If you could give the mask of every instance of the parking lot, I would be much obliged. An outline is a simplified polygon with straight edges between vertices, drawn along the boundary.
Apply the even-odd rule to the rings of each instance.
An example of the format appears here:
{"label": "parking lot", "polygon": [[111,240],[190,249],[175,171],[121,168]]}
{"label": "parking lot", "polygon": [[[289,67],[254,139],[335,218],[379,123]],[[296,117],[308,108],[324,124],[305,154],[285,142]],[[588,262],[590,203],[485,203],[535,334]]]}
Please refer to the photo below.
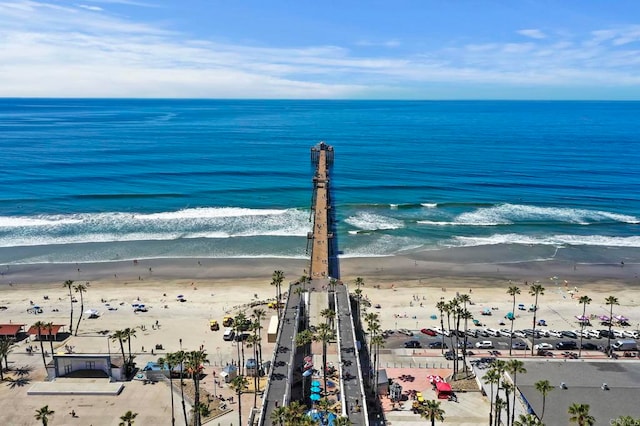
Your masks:
{"label": "parking lot", "polygon": [[[409,348],[416,349],[420,348],[440,350],[444,352],[451,348],[452,340],[455,345],[457,338],[431,332],[436,330],[430,329],[429,333],[437,335],[430,335],[417,330],[388,331],[385,345],[385,349],[392,349]],[[486,355],[489,350],[508,354],[510,343],[509,330],[502,331],[490,329],[475,328],[468,331],[466,336],[461,331],[458,346],[463,348],[465,337],[467,349],[474,354]],[[580,336],[572,330],[548,330],[542,328],[536,330],[535,344],[537,349],[548,351],[555,351],[578,350],[580,346]],[[517,355],[530,351],[533,341],[533,330],[514,330],[512,354]],[[582,351],[604,351],[608,342],[607,337],[603,336],[596,330],[589,329],[593,332],[591,336],[585,334],[582,339]],[[611,336],[611,343],[621,340],[633,340],[628,337],[617,337]],[[606,336],[608,330],[601,329]]]}

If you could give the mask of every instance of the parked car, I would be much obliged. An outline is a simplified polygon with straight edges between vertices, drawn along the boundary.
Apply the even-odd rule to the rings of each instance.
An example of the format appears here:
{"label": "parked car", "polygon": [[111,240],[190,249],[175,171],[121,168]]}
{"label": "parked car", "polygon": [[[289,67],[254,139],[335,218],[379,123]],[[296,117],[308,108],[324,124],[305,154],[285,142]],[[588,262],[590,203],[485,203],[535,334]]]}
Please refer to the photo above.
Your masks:
{"label": "parked car", "polygon": [[524,350],[528,349],[528,345],[524,342],[520,341],[514,341],[512,345],[512,349],[523,350]]}
{"label": "parked car", "polygon": [[632,330],[624,330],[623,332],[623,336],[627,338],[639,339],[639,335],[638,331]]}
{"label": "parked car", "polygon": [[457,357],[455,353],[456,352],[450,351],[444,353],[444,357],[448,360],[455,360]]}
{"label": "parked car", "polygon": [[585,350],[598,350],[598,345],[593,343],[587,342],[582,344],[582,349]]}
{"label": "parked car", "polygon": [[563,337],[566,337],[576,339],[578,338],[578,336],[575,332],[571,331],[562,331],[561,333]]}
{"label": "parked car", "polygon": [[479,337],[478,336],[478,332],[479,331],[470,329],[466,331],[467,336],[475,338]]}
{"label": "parked car", "polygon": [[573,331],[579,338],[582,334],[582,337],[586,339],[590,339],[590,336],[588,332],[579,330],[573,330]]}
{"label": "parked car", "polygon": [[435,336],[438,334],[433,329],[427,328],[423,328],[422,330],[421,328],[421,333],[431,336]]}
{"label": "parked car", "polygon": [[429,348],[434,349],[448,349],[448,347],[446,343],[439,341],[435,341],[437,342],[432,342],[429,344]]}
{"label": "parked car", "polygon": [[404,343],[405,348],[421,348],[421,344],[419,341],[415,340],[409,340]]}
{"label": "parked car", "polygon": [[601,337],[606,338],[610,337],[611,338],[615,338],[615,336],[613,332],[609,332],[609,330],[607,329],[602,329],[598,331]]}
{"label": "parked car", "polygon": [[524,338],[526,337],[526,333],[525,335],[524,331],[519,330],[515,330],[513,334],[514,334],[514,337]]}
{"label": "parked car", "polygon": [[553,337],[557,337],[558,338],[562,336],[562,332],[557,330],[549,330],[548,332],[549,336]]}
{"label": "parked car", "polygon": [[492,341],[480,341],[475,344],[476,349],[477,348],[484,349],[493,349],[494,347],[494,345]]}
{"label": "parked car", "polygon": [[592,339],[593,338],[601,338],[601,337],[600,333],[596,330],[586,330]]}
{"label": "parked car", "polygon": [[623,332],[624,331],[620,330],[615,329],[611,331],[613,332],[615,338],[622,338],[624,337]]}
{"label": "parked car", "polygon": [[570,350],[577,349],[577,345],[576,342],[572,341],[561,341],[556,344],[556,349],[563,350]]}
{"label": "parked car", "polygon": [[546,343],[542,342],[544,343],[539,343],[534,346],[534,350],[548,350],[553,349],[553,345],[549,344],[551,343]]}
{"label": "parked car", "polygon": [[399,329],[398,332],[405,335],[410,337],[413,336],[413,332],[407,329]]}
{"label": "parked car", "polygon": [[[460,340],[457,344],[458,348],[464,348],[465,346],[465,344],[464,340]],[[467,341],[466,344],[466,348],[470,348],[473,347],[473,346],[472,342]]]}

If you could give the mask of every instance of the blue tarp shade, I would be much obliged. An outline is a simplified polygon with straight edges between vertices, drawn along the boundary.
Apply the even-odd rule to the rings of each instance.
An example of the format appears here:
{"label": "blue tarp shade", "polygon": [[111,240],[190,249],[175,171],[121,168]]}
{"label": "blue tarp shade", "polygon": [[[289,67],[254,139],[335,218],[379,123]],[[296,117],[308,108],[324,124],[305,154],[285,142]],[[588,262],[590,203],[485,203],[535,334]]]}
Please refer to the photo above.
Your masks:
{"label": "blue tarp shade", "polygon": [[310,399],[313,401],[319,401],[320,399],[320,395],[316,393],[312,393],[310,396]]}

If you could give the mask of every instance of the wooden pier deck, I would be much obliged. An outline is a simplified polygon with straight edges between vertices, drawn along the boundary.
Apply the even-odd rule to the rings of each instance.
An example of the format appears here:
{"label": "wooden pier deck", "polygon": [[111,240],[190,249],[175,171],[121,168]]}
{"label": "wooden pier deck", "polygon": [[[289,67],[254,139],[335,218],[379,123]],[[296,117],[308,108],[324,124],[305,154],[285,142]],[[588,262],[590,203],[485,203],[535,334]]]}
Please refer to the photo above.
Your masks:
{"label": "wooden pier deck", "polygon": [[329,214],[329,209],[331,208],[329,195],[329,150],[331,149],[328,145],[320,144],[315,154],[317,155],[317,165],[315,174],[313,179],[314,185],[314,198],[312,207],[313,211],[313,230],[310,235],[312,246],[312,254],[310,266],[310,277],[313,279],[330,278],[330,239],[332,235],[330,231]]}

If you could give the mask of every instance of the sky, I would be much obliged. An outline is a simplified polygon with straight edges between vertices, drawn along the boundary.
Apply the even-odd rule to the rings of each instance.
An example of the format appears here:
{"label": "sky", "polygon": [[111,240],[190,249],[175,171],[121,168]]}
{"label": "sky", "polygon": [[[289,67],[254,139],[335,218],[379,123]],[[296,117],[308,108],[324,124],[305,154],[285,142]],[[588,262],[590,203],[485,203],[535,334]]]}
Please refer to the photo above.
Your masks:
{"label": "sky", "polygon": [[640,0],[627,0],[211,0],[0,0],[0,97],[210,98],[267,99],[425,99],[640,100]]}

